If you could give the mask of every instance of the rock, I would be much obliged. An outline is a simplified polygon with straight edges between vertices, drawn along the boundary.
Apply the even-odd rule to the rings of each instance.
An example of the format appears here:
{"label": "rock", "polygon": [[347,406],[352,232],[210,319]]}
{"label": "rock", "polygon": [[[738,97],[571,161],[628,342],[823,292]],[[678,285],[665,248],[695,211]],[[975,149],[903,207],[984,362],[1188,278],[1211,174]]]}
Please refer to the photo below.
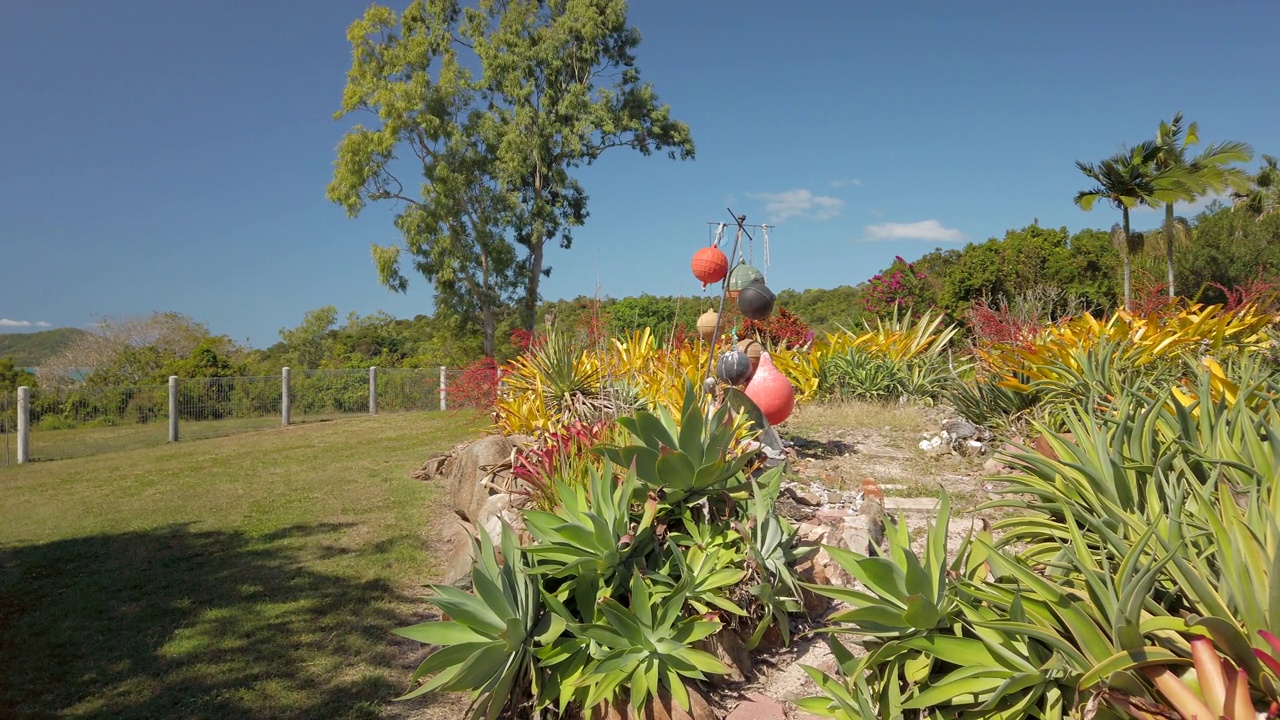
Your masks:
{"label": "rock", "polygon": [[510,438],[498,435],[484,437],[457,450],[455,455],[447,462],[443,471],[455,511],[464,519],[477,524],[491,493],[490,484],[501,485],[509,476],[509,463],[516,445]]}
{"label": "rock", "polygon": [[921,451],[932,454],[944,454],[951,451],[951,447],[941,434],[926,440],[921,440],[918,446]]}
{"label": "rock", "polygon": [[828,521],[838,521],[850,515],[850,511],[843,508],[822,507],[814,513],[814,517],[819,520]]}
{"label": "rock", "polygon": [[826,543],[831,530],[830,527],[824,524],[809,522],[803,522],[797,528],[797,534],[804,542],[812,544],[822,544]]}
{"label": "rock", "polygon": [[720,686],[744,682],[752,673],[752,664],[750,655],[740,637],[730,629],[723,629],[713,635],[694,644],[696,648],[714,655],[730,669],[730,673],[723,675],[709,675],[712,684]]}
{"label": "rock", "polygon": [[467,590],[470,586],[470,579],[474,558],[472,541],[476,531],[473,525],[459,519],[445,520],[444,537],[441,542],[443,553],[447,558],[445,562],[442,583]]}
{"label": "rock", "polygon": [[857,518],[860,522],[847,524],[841,531],[840,544],[847,550],[863,555],[869,555],[872,547],[872,533],[868,523],[862,518]]}
{"label": "rock", "polygon": [[956,419],[942,423],[942,431],[949,434],[952,438],[965,440],[978,437],[980,431],[978,426],[963,419]]}
{"label": "rock", "polygon": [[768,459],[764,464],[767,469],[778,465],[785,461],[782,440],[775,428],[769,424],[760,435],[759,442],[763,445],[762,450]]}
{"label": "rock", "polygon": [[759,693],[752,693],[747,701],[740,703],[724,720],[786,720],[785,710],[779,702]]}
{"label": "rock", "polygon": [[418,470],[414,471],[411,475],[413,479],[424,481],[432,480],[442,472],[451,455],[447,453],[430,456]]}
{"label": "rock", "polygon": [[883,507],[885,512],[892,513],[919,513],[936,514],[940,501],[936,498],[919,498],[885,497]]}
{"label": "rock", "polygon": [[817,493],[811,492],[801,492],[794,486],[787,486],[782,492],[800,505],[815,507],[822,505],[822,500]]}
{"label": "rock", "polygon": [[984,473],[991,475],[995,475],[1007,473],[1010,470],[994,457],[986,461],[983,466]]}
{"label": "rock", "polygon": [[831,557],[826,548],[820,548],[808,562],[811,562],[810,583],[842,587],[852,584],[847,574]]}

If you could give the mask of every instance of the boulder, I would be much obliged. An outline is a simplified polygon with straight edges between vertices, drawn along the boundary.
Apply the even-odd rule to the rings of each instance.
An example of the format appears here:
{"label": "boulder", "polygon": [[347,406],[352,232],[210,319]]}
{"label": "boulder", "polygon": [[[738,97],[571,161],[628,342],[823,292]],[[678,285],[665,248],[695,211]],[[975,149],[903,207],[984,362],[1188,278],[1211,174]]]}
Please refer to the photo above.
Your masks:
{"label": "boulder", "polygon": [[479,524],[482,513],[492,493],[508,484],[510,476],[510,463],[517,444],[510,438],[499,435],[489,435],[456,450],[452,458],[447,461],[442,472],[454,511],[464,519],[474,524]]}
{"label": "boulder", "polygon": [[966,440],[978,437],[980,431],[979,427],[963,419],[955,419],[942,423],[942,431],[947,433],[953,438],[961,440]]}
{"label": "boulder", "polygon": [[439,551],[445,558],[442,583],[468,590],[474,559],[474,549],[473,540],[476,536],[476,529],[471,524],[455,517],[445,520]]}

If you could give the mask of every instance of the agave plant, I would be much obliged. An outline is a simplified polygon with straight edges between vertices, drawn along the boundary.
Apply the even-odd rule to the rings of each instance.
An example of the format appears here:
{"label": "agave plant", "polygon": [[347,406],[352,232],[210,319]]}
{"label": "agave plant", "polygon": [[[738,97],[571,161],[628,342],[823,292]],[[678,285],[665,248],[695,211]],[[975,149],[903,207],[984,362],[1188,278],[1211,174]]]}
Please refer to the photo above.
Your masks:
{"label": "agave plant", "polygon": [[643,490],[656,495],[664,509],[693,503],[713,493],[745,492],[747,485],[741,474],[754,457],[738,449],[738,426],[728,404],[723,404],[708,416],[691,383],[687,384],[678,422],[663,406],[656,413],[638,412],[632,417],[619,418],[618,423],[631,433],[635,443],[628,445],[604,445],[596,449],[621,467],[633,467]]}
{"label": "agave plant", "polygon": [[603,469],[589,468],[589,482],[572,486],[560,485],[558,495],[562,504],[552,512],[528,509],[524,514],[525,527],[536,542],[523,551],[535,561],[528,570],[555,588],[553,592],[564,602],[573,596],[578,608],[591,607],[604,598],[615,596],[624,591],[629,577],[643,565],[645,555],[654,544],[653,524],[657,511],[657,501],[652,497],[645,502],[642,516],[637,521],[632,515],[632,505],[638,484],[634,472],[627,472],[619,482],[615,481],[612,467],[607,463]]}
{"label": "agave plant", "polygon": [[844,720],[903,717],[926,709],[931,717],[1065,718],[1075,700],[1074,682],[1089,664],[1063,636],[1068,634],[1052,600],[1028,596],[1015,577],[1000,582],[990,577],[997,554],[979,532],[979,542],[964,541],[950,563],[946,555],[950,502],[944,493],[936,523],[927,531],[924,558],[912,551],[903,523],[887,523],[888,556],[872,557],[828,547],[833,559],[862,585],[858,588],[808,586],[812,591],[849,603],[850,609],[832,616],[832,621],[850,624],[827,629],[829,633],[865,635],[866,654],[856,658],[834,638],[830,641],[843,681],[814,668],[805,668],[824,694],[800,700],[798,705],[811,713]]}
{"label": "agave plant", "polygon": [[749,589],[760,605],[760,621],[746,644],[748,649],[757,648],[769,627],[777,627],[784,644],[790,644],[790,615],[804,610],[800,580],[794,568],[802,559],[817,548],[799,546],[794,528],[776,512],[774,503],[778,494],[782,477],[782,467],[776,467],[765,472],[759,480],[751,479],[752,491],[749,516],[745,527],[740,531],[746,543],[748,562],[753,581]]}
{"label": "agave plant", "polygon": [[542,605],[534,578],[526,572],[525,558],[510,527],[502,525],[501,563],[486,532],[478,535],[472,579],[475,595],[445,585],[433,586],[429,602],[448,615],[451,620],[431,621],[395,630],[396,634],[425,644],[442,646],[422,662],[411,678],[415,681],[434,673],[430,679],[402,697],[407,700],[433,691],[467,691],[472,697],[467,713],[470,720],[494,720],[500,716],[523,715],[532,700],[536,676],[532,651],[538,635],[553,629]]}
{"label": "agave plant", "polygon": [[682,613],[692,583],[686,578],[669,588],[648,585],[640,573],[633,573],[627,589],[627,606],[609,596],[589,610],[592,617],[586,622],[563,622],[562,618],[572,618],[575,614],[552,595],[545,598],[554,618],[548,644],[536,654],[541,666],[550,671],[542,704],[555,702],[562,715],[573,702],[588,708],[611,704],[624,695],[636,710],[663,687],[684,710],[691,708],[685,680],[705,680],[708,674],[724,674],[730,671],[719,659],[692,646],[719,631],[721,624],[701,616],[687,616]]}

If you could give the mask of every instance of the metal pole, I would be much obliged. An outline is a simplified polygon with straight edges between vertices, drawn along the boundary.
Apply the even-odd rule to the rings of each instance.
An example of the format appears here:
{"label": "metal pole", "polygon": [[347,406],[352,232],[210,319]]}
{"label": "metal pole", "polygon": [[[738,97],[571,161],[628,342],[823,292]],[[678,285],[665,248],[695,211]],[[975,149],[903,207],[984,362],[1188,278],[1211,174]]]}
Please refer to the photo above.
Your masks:
{"label": "metal pole", "polygon": [[440,410],[447,410],[447,382],[446,369],[445,365],[440,367],[439,384],[439,392]]}
{"label": "metal pole", "polygon": [[[720,300],[718,314],[708,352],[706,367],[705,378],[711,378],[717,343],[723,316],[729,280],[729,274],[726,274],[721,286]],[[733,248],[729,256],[730,275],[734,267],[734,262],[741,245],[741,238],[745,232],[750,240],[750,234],[745,231],[745,215],[741,216],[733,215],[733,210],[727,209],[738,225]]]}
{"label": "metal pole", "polygon": [[377,368],[372,366],[369,369],[368,385],[369,409],[369,415],[377,415],[377,391],[376,387],[377,377]]}
{"label": "metal pole", "polygon": [[26,386],[20,386],[17,390],[18,403],[17,414],[17,431],[18,437],[17,444],[17,461],[20,465],[30,461],[30,426],[29,422],[30,408],[30,388]]}
{"label": "metal pole", "polygon": [[281,417],[283,426],[288,426],[290,423],[290,367],[283,367],[281,372],[282,376],[281,383]]}
{"label": "metal pole", "polygon": [[170,376],[168,380],[168,414],[169,442],[177,442],[179,438],[178,396],[179,380],[178,376]]}

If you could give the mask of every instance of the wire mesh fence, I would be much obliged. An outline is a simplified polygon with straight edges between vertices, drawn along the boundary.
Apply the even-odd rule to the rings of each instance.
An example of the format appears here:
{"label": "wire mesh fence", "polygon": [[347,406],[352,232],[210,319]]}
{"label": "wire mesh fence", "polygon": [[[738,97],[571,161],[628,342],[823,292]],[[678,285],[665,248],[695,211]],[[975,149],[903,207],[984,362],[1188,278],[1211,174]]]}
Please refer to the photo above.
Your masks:
{"label": "wire mesh fence", "polygon": [[160,445],[167,441],[167,414],[168,386],[112,387],[80,386],[66,388],[32,388],[30,398],[30,444],[31,460],[52,460]]}
{"label": "wire mesh fence", "polygon": [[386,369],[378,368],[376,375],[376,394],[377,412],[383,413],[426,410],[436,410],[440,408],[440,375],[437,369]]}
{"label": "wire mesh fence", "polygon": [[[80,385],[67,388],[32,388],[30,398],[30,460],[50,460],[161,445],[169,440],[170,386],[100,387]],[[195,440],[281,426],[284,400],[282,376],[250,377],[178,379],[174,399],[179,440]],[[289,384],[289,423],[313,422],[348,415],[370,413],[370,370],[364,369],[291,370]],[[378,369],[373,373],[377,414],[441,409],[442,399],[440,369]],[[0,399],[0,465],[17,464],[17,393],[5,392]],[[460,406],[468,405],[463,371],[451,370],[446,373],[446,391],[460,378],[464,380]]]}
{"label": "wire mesh fence", "polygon": [[330,418],[346,414],[362,413],[367,414],[369,410],[369,373],[367,369],[309,369],[292,371],[290,386],[291,417],[293,421],[311,421]]}
{"label": "wire mesh fence", "polygon": [[258,377],[206,378],[179,379],[177,396],[179,439],[183,440],[216,437],[280,426],[281,420],[282,388],[279,376]]}

